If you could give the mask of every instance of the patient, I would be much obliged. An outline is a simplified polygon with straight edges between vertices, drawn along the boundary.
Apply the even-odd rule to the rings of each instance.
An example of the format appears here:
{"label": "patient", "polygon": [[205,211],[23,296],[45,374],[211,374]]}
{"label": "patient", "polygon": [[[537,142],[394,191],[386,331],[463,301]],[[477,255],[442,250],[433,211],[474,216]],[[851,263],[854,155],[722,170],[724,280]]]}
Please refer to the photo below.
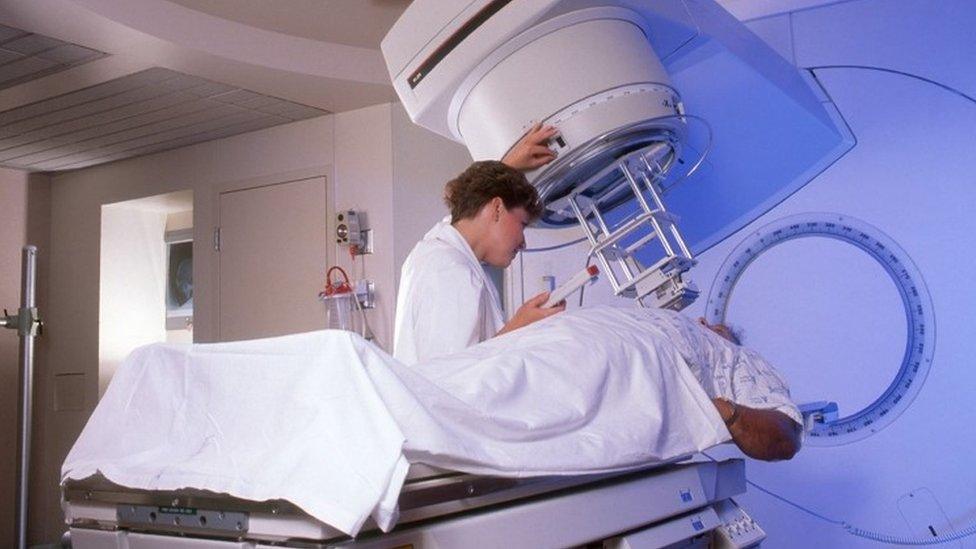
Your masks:
{"label": "patient", "polygon": [[[757,352],[741,346],[738,335],[725,324],[710,324],[703,318],[698,318],[697,325],[684,315],[662,312],[665,325],[674,329],[675,333],[669,334],[714,404],[733,438],[733,442],[748,456],[766,461],[791,459],[801,446],[802,418],[798,410],[789,398],[789,390],[784,380]],[[721,337],[724,341],[717,340],[714,335]]]}
{"label": "patient", "polygon": [[[615,437],[654,441],[692,437],[697,450],[715,434],[724,440],[727,435],[748,456],[765,461],[789,459],[800,449],[802,417],[791,398],[786,382],[759,353],[738,344],[735,334],[724,325],[711,325],[670,310],[597,306],[567,312],[485,342],[458,353],[435,358],[409,368],[471,406],[480,433],[486,433],[483,417],[513,425],[530,434],[560,429],[562,433],[594,425],[589,418],[603,405]],[[708,398],[717,414],[690,405],[689,388],[668,378],[676,367],[678,376],[700,386],[691,389],[703,403]],[[653,451],[653,457],[666,459],[674,453]],[[651,425],[649,418],[664,417],[663,423]],[[620,433],[624,429],[633,429],[632,436]],[[581,425],[568,428],[578,418]],[[654,391],[663,391],[661,399]]]}
{"label": "patient", "polygon": [[155,344],[138,349],[122,363],[62,466],[62,481],[100,474],[116,484],[152,491],[192,487],[254,500],[285,499],[332,526],[354,536],[371,512],[384,529],[393,526],[398,495],[410,462],[470,473],[507,477],[596,474],[653,466],[704,450],[731,439],[751,457],[785,460],[798,450],[801,419],[782,380],[759,355],[720,336],[686,316],[670,311],[602,306],[562,313],[450,354],[407,366],[353,333],[327,330],[259,340],[189,345]]}

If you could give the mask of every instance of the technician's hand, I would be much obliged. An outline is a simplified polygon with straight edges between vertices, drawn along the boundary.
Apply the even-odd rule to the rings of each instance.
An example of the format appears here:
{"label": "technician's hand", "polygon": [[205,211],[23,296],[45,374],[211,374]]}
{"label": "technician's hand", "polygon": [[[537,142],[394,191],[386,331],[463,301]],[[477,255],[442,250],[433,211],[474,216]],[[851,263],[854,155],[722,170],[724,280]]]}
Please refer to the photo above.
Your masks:
{"label": "technician's hand", "polygon": [[541,308],[549,298],[549,292],[543,292],[527,301],[521,306],[513,317],[496,335],[500,335],[512,331],[561,312],[565,310],[566,305],[565,300],[550,308]]}
{"label": "technician's hand", "polygon": [[554,136],[557,132],[556,128],[551,126],[544,126],[540,123],[536,123],[503,158],[502,162],[513,168],[523,171],[529,171],[545,165],[556,158],[556,152],[550,149],[547,144],[548,140]]}

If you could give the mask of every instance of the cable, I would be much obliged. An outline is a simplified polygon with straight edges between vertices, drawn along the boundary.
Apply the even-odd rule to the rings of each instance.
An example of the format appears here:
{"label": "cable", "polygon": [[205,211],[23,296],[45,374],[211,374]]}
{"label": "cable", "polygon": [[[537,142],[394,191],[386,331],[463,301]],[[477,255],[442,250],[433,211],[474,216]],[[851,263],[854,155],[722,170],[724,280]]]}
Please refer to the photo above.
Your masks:
{"label": "cable", "polygon": [[947,536],[940,535],[929,538],[915,538],[895,536],[867,531],[848,524],[844,522],[844,529],[850,534],[859,537],[883,543],[897,545],[936,545],[955,541],[976,534],[976,524],[972,525],[965,529]]}
{"label": "cable", "polygon": [[[746,482],[750,485],[767,494],[795,508],[816,518],[836,526],[845,526],[847,523],[843,521],[829,518],[805,507],[773,492],[747,479]],[[702,451],[701,453],[710,460],[717,463],[718,461],[706,452]]]}
{"label": "cable", "polygon": [[752,481],[747,480],[748,484],[765,493],[789,505],[814,517],[837,526],[845,526],[846,522],[829,518],[785,498],[776,494]]}
{"label": "cable", "polygon": [[520,256],[519,258],[520,278],[520,288],[521,298],[520,303],[525,303],[525,285],[524,262],[524,258]]}

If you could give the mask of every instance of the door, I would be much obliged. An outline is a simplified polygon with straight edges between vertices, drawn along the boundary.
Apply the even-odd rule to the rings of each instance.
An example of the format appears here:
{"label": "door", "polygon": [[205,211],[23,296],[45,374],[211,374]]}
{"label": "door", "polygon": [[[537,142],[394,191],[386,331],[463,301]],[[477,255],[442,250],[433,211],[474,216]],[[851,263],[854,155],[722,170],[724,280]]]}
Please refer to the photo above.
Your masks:
{"label": "door", "polygon": [[322,288],[328,248],[327,230],[326,183],[324,176],[241,190],[221,193],[219,198],[218,331],[220,341],[250,339],[323,329],[325,325],[324,307],[316,297]]}

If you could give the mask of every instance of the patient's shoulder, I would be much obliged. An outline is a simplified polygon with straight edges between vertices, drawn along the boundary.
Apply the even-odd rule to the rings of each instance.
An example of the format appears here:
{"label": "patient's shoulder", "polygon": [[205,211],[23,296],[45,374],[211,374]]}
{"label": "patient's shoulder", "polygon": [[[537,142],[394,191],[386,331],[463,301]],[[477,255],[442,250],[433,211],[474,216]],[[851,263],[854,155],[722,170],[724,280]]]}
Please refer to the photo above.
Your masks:
{"label": "patient's shoulder", "polygon": [[772,364],[758,351],[749,347],[743,346],[736,346],[735,349],[741,362],[751,367],[752,369],[764,372],[769,372],[778,375]]}

